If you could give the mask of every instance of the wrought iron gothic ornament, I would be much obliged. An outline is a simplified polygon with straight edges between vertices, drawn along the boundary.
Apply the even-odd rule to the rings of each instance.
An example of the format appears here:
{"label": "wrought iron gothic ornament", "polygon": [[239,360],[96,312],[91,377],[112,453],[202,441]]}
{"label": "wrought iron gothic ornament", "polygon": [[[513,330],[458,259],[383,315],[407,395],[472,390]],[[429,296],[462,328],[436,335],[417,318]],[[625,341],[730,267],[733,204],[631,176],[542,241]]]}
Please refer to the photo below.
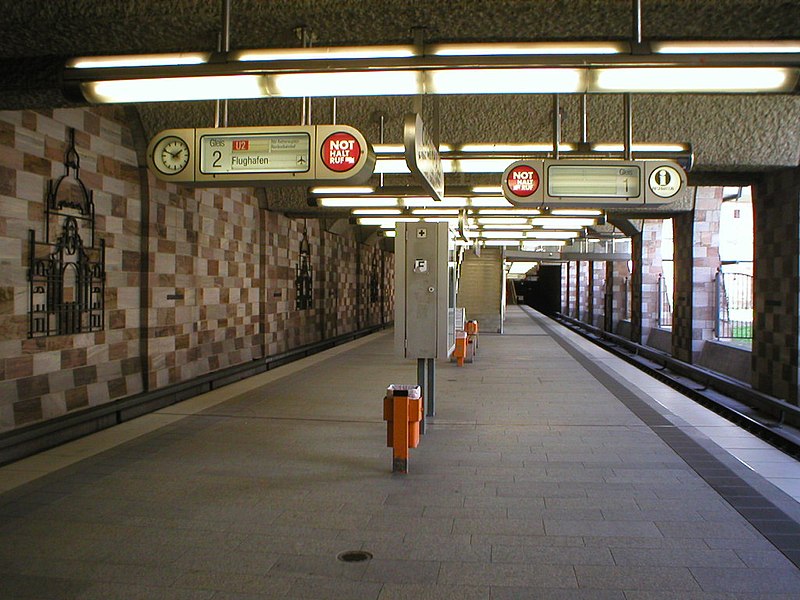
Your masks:
{"label": "wrought iron gothic ornament", "polygon": [[296,266],[296,278],[295,282],[296,292],[296,310],[302,310],[312,308],[313,300],[313,288],[312,269],[310,259],[310,246],[307,235],[307,229],[304,221],[304,226],[302,238],[300,243],[299,256],[298,262]]}
{"label": "wrought iron gothic ornament", "polygon": [[[29,337],[38,337],[71,334],[102,330],[104,323],[105,246],[103,239],[95,248],[95,212],[92,193],[79,178],[80,159],[75,147],[74,129],[69,129],[69,141],[64,160],[65,173],[56,180],[49,181],[45,199],[45,242],[36,242],[34,229],[29,232]],[[81,235],[81,229],[89,231],[90,245],[86,246]],[[56,240],[51,242],[51,229],[54,225],[56,229]],[[68,181],[70,185],[61,185]]]}
{"label": "wrought iron gothic ornament", "polygon": [[374,303],[379,301],[380,297],[379,288],[380,290],[380,281],[379,274],[381,271],[381,257],[380,253],[376,251],[373,258],[372,270],[371,270],[369,282],[370,296],[370,301]]}

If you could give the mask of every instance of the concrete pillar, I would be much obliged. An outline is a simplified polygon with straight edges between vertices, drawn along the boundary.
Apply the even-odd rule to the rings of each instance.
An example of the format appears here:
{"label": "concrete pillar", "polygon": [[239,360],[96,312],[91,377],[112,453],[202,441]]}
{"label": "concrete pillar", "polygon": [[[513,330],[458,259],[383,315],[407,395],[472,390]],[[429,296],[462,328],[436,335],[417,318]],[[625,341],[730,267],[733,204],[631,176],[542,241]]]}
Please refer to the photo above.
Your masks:
{"label": "concrete pillar", "polygon": [[631,275],[630,300],[631,304],[631,318],[630,339],[636,343],[642,343],[642,277],[643,245],[642,234],[631,235],[631,256],[633,265],[633,269]]}
{"label": "concrete pillar", "polygon": [[581,313],[581,304],[583,295],[583,291],[581,288],[581,265],[580,261],[576,261],[573,263],[574,271],[574,281],[573,283],[575,292],[574,297],[573,312],[572,317],[580,321]]}
{"label": "concrete pillar", "polygon": [[689,212],[673,216],[674,262],[674,296],[672,338],[672,356],[685,362],[692,362],[692,284],[693,236],[694,218],[693,213]]}
{"label": "concrete pillar", "polygon": [[587,284],[587,310],[585,320],[589,325],[594,325],[595,317],[595,294],[594,277],[595,273],[594,268],[594,261],[588,261],[587,266],[587,275],[588,279]]}
{"label": "concrete pillar", "polygon": [[720,213],[723,189],[719,187],[705,187],[695,190],[695,212],[681,214],[673,219],[674,235],[675,301],[673,315],[672,353],[674,357],[687,362],[696,362],[705,340],[715,340],[715,275],[720,266],[719,241]]}
{"label": "concrete pillar", "polygon": [[591,266],[591,261],[582,261],[577,264],[579,264],[580,296],[581,300],[580,305],[580,317],[584,323],[591,323],[592,318],[591,311],[591,297],[592,289],[590,280]]}
{"label": "concrete pillar", "polygon": [[562,304],[561,311],[563,315],[569,316],[570,312],[570,262],[568,261],[563,263],[561,272],[562,290]]}
{"label": "concrete pillar", "polygon": [[716,320],[715,297],[716,289],[715,282],[716,274],[721,265],[719,253],[719,239],[720,219],[723,191],[723,187],[703,187],[697,189],[694,216],[693,247],[693,323],[692,350],[693,360],[697,359],[706,340],[714,340]]}
{"label": "concrete pillar", "polygon": [[798,405],[798,366],[800,362],[798,336],[798,296],[800,292],[798,258],[800,251],[800,169],[794,168],[765,175],[763,181],[753,189],[755,250],[754,255],[754,285],[755,315],[752,350],[752,384],[755,389]]}
{"label": "concrete pillar", "polygon": [[606,306],[606,301],[605,299],[607,286],[606,277],[606,273],[607,261],[592,261],[590,269],[592,276],[592,282],[591,286],[592,290],[593,306],[592,314],[593,316],[592,325],[602,328],[605,322]]}

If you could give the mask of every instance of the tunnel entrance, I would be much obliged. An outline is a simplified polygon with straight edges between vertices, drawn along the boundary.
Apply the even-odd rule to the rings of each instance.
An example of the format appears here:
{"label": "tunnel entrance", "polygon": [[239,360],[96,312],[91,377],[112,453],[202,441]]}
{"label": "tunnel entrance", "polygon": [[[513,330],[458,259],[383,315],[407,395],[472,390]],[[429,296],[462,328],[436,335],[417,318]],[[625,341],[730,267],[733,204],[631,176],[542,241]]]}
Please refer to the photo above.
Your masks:
{"label": "tunnel entrance", "polygon": [[547,315],[552,315],[561,310],[561,265],[540,265],[537,275],[529,279],[520,280],[515,282],[517,294],[519,301]]}

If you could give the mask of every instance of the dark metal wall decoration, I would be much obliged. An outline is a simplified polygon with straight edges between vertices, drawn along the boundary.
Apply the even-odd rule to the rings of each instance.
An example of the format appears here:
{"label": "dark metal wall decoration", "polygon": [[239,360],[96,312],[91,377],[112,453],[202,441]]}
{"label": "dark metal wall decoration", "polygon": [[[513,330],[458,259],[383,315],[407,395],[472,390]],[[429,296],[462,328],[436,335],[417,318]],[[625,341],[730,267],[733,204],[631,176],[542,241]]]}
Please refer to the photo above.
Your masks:
{"label": "dark metal wall decoration", "polygon": [[302,310],[312,308],[313,300],[313,287],[312,270],[310,256],[310,246],[307,235],[307,230],[304,223],[303,235],[300,244],[300,250],[298,262],[296,266],[296,278],[295,282],[296,292],[296,310]]}
{"label": "dark metal wall decoration", "polygon": [[380,279],[379,274],[382,268],[381,263],[381,254],[377,250],[374,254],[372,268],[369,278],[370,301],[374,303],[379,301],[380,297]]}
{"label": "dark metal wall decoration", "polygon": [[[29,232],[29,338],[82,333],[102,330],[104,326],[105,240],[99,240],[99,245],[95,247],[95,212],[92,195],[79,177],[80,159],[75,147],[74,129],[70,129],[68,146],[64,158],[65,173],[57,179],[49,181],[45,199],[45,241],[36,242],[34,229]],[[89,245],[85,244],[81,231],[89,235]]]}

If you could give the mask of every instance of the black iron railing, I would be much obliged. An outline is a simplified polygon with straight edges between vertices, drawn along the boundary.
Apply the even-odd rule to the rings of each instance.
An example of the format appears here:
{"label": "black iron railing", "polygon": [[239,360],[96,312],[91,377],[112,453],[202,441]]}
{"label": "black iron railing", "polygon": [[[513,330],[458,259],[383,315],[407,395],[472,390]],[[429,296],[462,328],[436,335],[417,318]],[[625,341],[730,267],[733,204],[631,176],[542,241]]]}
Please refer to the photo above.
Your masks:
{"label": "black iron railing", "polygon": [[753,311],[753,292],[752,275],[741,273],[725,273],[718,271],[716,275],[716,323],[715,332],[717,337],[721,339],[752,339]]}

